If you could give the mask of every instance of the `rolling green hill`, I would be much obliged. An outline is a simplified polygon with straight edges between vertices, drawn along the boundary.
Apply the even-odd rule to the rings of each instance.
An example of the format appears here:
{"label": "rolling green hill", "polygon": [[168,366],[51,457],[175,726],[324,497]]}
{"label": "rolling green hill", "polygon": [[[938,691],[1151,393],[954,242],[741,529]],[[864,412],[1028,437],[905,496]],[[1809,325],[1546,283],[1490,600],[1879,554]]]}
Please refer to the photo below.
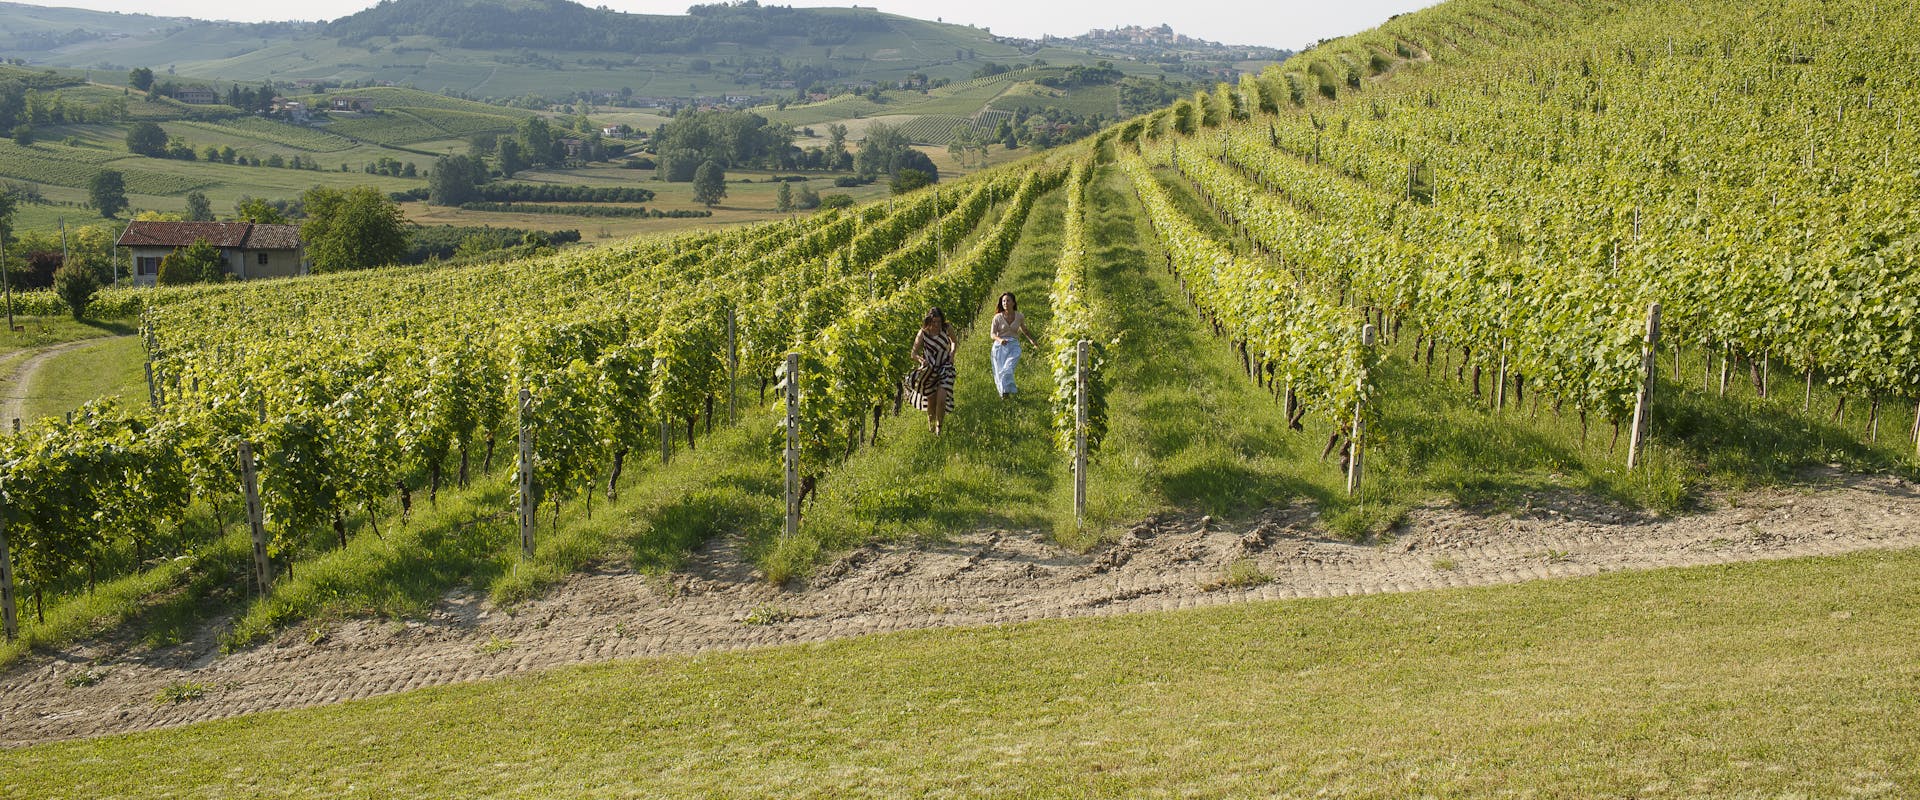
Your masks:
{"label": "rolling green hill", "polygon": [[174,80],[391,84],[482,99],[588,94],[663,97],[741,94],[792,95],[784,80],[895,82],[916,73],[957,82],[969,80],[987,63],[1009,64],[1039,58],[1054,64],[1087,64],[1113,55],[997,37],[980,28],[920,20],[856,8],[699,8],[696,15],[623,14],[560,0],[438,2],[399,0],[328,23],[245,24],[116,14],[0,3],[0,53],[39,65],[116,73],[146,65]]}

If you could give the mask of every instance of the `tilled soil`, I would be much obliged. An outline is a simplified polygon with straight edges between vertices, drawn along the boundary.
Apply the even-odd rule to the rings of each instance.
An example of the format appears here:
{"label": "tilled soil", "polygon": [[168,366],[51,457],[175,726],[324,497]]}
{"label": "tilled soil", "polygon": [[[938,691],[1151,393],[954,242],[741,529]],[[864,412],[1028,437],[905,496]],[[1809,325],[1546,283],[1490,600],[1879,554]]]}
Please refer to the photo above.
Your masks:
{"label": "tilled soil", "polygon": [[[466,593],[448,596],[422,621],[360,620],[288,631],[274,642],[219,657],[216,621],[186,644],[154,650],[108,640],[26,659],[0,679],[0,745],[12,746],[173,726],[267,710],[311,706],[577,663],[818,641],[888,631],[1166,610],[1254,600],[1338,596],[1519,582],[1620,570],[1712,564],[1920,546],[1920,486],[1886,476],[1836,476],[1818,488],[1771,489],[1716,497],[1711,511],[1658,520],[1574,496],[1538,497],[1518,511],[1488,516],[1454,508],[1422,508],[1384,542],[1357,544],[1325,538],[1310,509],[1274,509],[1236,527],[1207,518],[1161,517],[1144,521],[1111,544],[1084,555],[1065,551],[1034,531],[981,530],[943,542],[868,545],[820,569],[805,588],[781,588],[759,580],[732,540],[718,540],[693,555],[686,570],[664,576],[644,576],[614,564],[578,575],[545,597],[503,612]],[[156,701],[161,691],[181,683],[205,687],[198,697],[178,702]]]}

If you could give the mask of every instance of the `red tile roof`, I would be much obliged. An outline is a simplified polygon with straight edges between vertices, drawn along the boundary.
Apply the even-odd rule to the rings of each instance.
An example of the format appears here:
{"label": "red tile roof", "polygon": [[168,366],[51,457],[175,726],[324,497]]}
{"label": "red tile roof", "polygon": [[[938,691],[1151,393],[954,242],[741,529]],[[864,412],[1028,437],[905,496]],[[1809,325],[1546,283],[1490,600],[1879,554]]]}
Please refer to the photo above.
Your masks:
{"label": "red tile roof", "polygon": [[293,250],[300,248],[299,225],[253,224],[246,240],[245,248],[259,250]]}
{"label": "red tile roof", "polygon": [[277,225],[246,222],[172,222],[136,221],[131,223],[115,243],[119,247],[183,247],[192,245],[196,240],[204,240],[215,247],[275,250],[291,250],[299,247],[299,227],[295,225]]}

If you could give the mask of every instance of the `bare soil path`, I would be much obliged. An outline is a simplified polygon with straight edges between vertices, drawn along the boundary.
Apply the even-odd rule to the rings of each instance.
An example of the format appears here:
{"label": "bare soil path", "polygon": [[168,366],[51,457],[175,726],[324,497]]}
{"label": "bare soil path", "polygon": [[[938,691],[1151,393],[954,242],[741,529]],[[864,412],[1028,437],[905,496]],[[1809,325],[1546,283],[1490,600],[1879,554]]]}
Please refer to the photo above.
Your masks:
{"label": "bare soil path", "polygon": [[[1864,550],[1920,547],[1920,486],[1892,477],[1829,475],[1816,487],[1770,489],[1715,497],[1712,511],[1658,520],[1579,498],[1542,496],[1511,514],[1483,515],[1450,508],[1421,509],[1388,541],[1362,545],[1327,539],[1314,531],[1313,511],[1276,508],[1239,527],[1191,517],[1149,519],[1114,543],[1085,555],[1062,550],[1030,530],[981,530],[946,542],[870,545],[820,569],[809,586],[783,589],[760,581],[732,540],[718,540],[696,553],[683,572],[649,577],[614,564],[577,576],[546,597],[509,610],[491,609],[473,594],[451,594],[423,621],[356,620],[288,631],[276,641],[227,656],[218,655],[218,620],[185,644],[157,650],[109,640],[25,659],[0,679],[0,745],[11,746],[164,727],[267,710],[311,706],[571,664],[819,641],[889,631],[1154,611],[1258,600],[1338,596],[1510,583],[1617,571],[1838,554]],[[157,693],[181,682],[206,687],[196,700],[156,705]],[[1265,583],[1222,585],[1235,563],[1256,565]]]}
{"label": "bare soil path", "polygon": [[[0,357],[0,424],[10,424],[10,420],[22,417],[29,389],[35,376],[46,363],[63,354],[84,347],[97,345],[118,337],[93,337],[12,352]],[[22,425],[32,421],[22,419]]]}

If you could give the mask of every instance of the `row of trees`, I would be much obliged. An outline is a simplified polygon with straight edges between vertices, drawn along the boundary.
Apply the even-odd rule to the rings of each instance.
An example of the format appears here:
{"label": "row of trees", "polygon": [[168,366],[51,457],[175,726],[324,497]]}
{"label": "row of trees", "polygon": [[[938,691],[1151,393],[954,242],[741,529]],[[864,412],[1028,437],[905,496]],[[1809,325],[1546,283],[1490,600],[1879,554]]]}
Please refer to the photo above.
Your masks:
{"label": "row of trees", "polygon": [[175,97],[184,90],[204,88],[214,92],[227,105],[243,111],[270,111],[279,92],[273,83],[267,82],[256,88],[233,84],[222,94],[212,87],[179,84],[169,80],[157,78],[151,68],[138,67],[130,70],[128,77],[128,87],[147,94],[148,99],[160,97]]}
{"label": "row of trees", "polygon": [[[189,143],[176,137],[170,137],[162,127],[152,122],[137,122],[129,127],[125,140],[126,147],[131,153],[147,157],[253,166],[314,170],[322,169],[316,158],[296,155],[289,159],[275,153],[264,159],[242,155],[230,146],[208,145],[198,151]],[[371,174],[386,174],[398,177],[415,177],[415,172],[411,162],[401,162],[388,156],[365,166],[365,171]]]}
{"label": "row of trees", "polygon": [[515,134],[505,137],[491,132],[478,134],[469,139],[468,157],[487,162],[503,177],[511,178],[518,172],[534,167],[563,165],[573,160],[598,161],[624,151],[624,147],[607,145],[597,129],[578,133],[577,138],[585,147],[577,156],[569,152],[566,141],[574,131],[568,128],[555,128],[545,117],[533,117],[523,122]]}
{"label": "row of trees", "polygon": [[98,104],[87,104],[70,100],[61,91],[43,92],[27,86],[18,80],[0,80],[0,131],[11,132],[20,127],[116,122],[125,120],[129,113],[127,100],[122,97],[114,97]]}

